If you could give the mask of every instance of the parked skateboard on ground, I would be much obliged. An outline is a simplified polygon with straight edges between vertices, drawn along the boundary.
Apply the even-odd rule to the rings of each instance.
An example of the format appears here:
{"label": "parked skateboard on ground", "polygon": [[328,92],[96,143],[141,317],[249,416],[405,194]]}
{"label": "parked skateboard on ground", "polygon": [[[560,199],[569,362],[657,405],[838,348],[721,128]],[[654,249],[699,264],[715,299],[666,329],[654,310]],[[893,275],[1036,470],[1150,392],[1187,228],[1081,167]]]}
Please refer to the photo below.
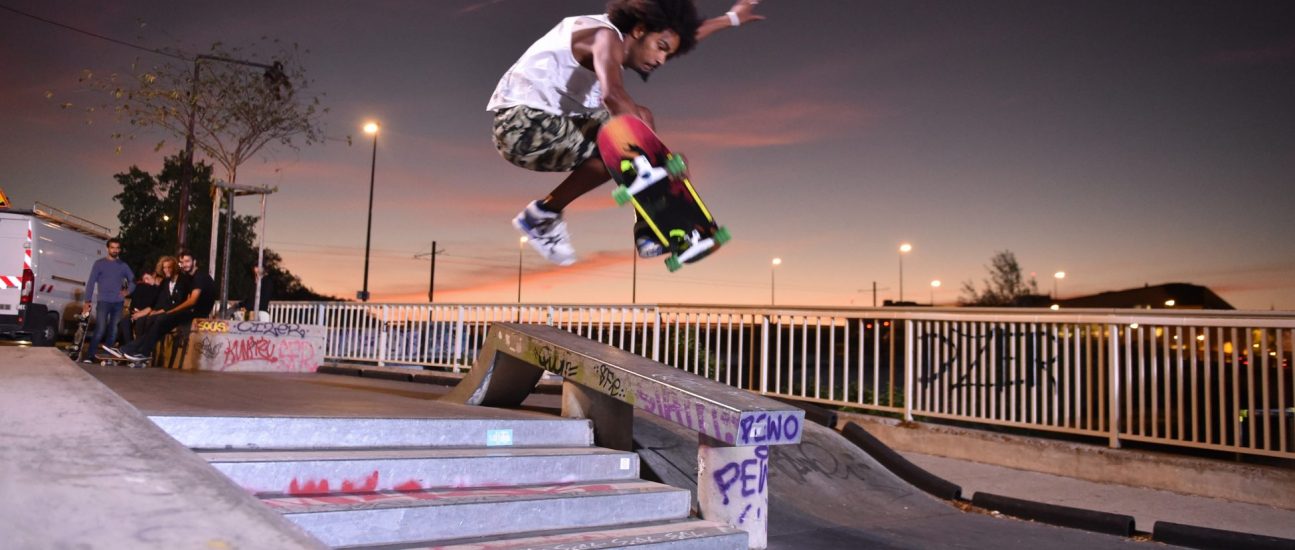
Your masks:
{"label": "parked skateboard on ground", "polygon": [[[66,351],[73,361],[79,361],[90,335],[89,325],[91,317],[89,313],[77,315],[77,328],[73,336],[71,344]],[[92,352],[86,355],[89,356],[94,354]]]}
{"label": "parked skateboard on ground", "polygon": [[117,357],[103,352],[94,355],[94,359],[102,366],[127,366],[131,368],[144,368],[148,366],[150,360],[146,359],[142,361],[135,361],[122,357]]}
{"label": "parked skateboard on ground", "polygon": [[726,228],[718,226],[692,185],[683,157],[672,153],[643,121],[634,116],[622,115],[611,118],[599,131],[597,139],[601,157],[618,187],[612,194],[618,205],[632,203],[641,220],[651,231],[651,235],[670,252],[665,264],[672,273],[684,264],[699,261],[712,253],[731,238]]}

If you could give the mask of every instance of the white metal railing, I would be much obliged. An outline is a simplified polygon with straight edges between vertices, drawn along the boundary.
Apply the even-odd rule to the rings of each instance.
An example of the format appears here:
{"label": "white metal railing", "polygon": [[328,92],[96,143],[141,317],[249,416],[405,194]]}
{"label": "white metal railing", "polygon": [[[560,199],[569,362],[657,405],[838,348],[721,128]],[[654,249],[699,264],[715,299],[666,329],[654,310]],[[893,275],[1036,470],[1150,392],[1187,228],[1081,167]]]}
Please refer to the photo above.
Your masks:
{"label": "white metal railing", "polygon": [[1295,378],[1291,371],[1295,315],[1278,313],[1157,310],[1071,310],[880,308],[836,309],[650,305],[551,305],[385,304],[274,302],[270,312],[276,322],[322,324],[329,328],[326,354],[330,359],[463,370],[472,365],[490,323],[500,321],[549,324],[739,388],[826,404],[904,415],[1026,428],[1107,438],[1111,446],[1134,440],[1295,459]]}

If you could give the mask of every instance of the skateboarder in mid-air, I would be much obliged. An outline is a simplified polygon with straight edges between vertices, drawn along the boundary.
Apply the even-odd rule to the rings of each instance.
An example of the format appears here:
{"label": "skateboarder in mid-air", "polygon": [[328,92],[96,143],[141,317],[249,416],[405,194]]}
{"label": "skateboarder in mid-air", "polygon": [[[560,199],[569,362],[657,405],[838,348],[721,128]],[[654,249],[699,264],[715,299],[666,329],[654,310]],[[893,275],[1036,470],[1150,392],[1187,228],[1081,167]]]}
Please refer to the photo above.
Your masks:
{"label": "skateboarder in mid-air", "polygon": [[[647,80],[650,73],[675,56],[688,52],[701,40],[720,30],[764,19],[753,11],[759,0],[738,0],[727,14],[701,21],[692,0],[611,0],[606,14],[568,17],[533,44],[501,78],[487,108],[494,113],[493,136],[498,151],[509,162],[532,171],[571,172],[550,194],[527,205],[512,223],[529,238],[529,243],[550,262],[568,266],[577,260],[561,213],[574,199],[612,179],[598,155],[596,137],[600,126],[615,115],[634,115],[654,127],[652,112],[635,102],[624,88],[623,71],[628,68]],[[666,253],[666,249],[648,234],[636,231],[635,241],[639,256],[648,257]]]}

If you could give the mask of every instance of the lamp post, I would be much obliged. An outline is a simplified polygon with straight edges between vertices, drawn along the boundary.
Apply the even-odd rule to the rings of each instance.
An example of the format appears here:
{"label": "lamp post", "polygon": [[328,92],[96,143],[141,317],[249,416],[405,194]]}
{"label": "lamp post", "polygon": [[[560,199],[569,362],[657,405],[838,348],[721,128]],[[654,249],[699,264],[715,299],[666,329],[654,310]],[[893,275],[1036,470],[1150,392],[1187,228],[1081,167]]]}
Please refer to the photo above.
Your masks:
{"label": "lamp post", "polygon": [[363,282],[363,288],[358,297],[366,303],[369,299],[369,292],[368,288],[371,244],[372,215],[373,207],[375,174],[376,170],[376,151],[379,129],[379,125],[374,122],[368,122],[363,128],[364,132],[373,136],[373,142],[368,209],[368,219],[366,233],[365,260]]}
{"label": "lamp post", "polygon": [[523,253],[525,244],[529,239],[525,236],[519,237],[519,249],[517,293],[517,304],[521,303],[522,282],[523,266]]}
{"label": "lamp post", "polygon": [[772,259],[771,266],[771,306],[776,305],[776,297],[775,293],[776,283],[775,275],[776,269],[782,262],[781,258],[776,257]]}
{"label": "lamp post", "polygon": [[903,259],[904,255],[910,252],[913,248],[910,243],[901,243],[899,250],[899,302],[904,302],[903,291]]}
{"label": "lamp post", "polygon": [[941,287],[942,283],[940,280],[933,280],[931,283],[931,296],[930,305],[934,308],[934,293],[937,288]]}
{"label": "lamp post", "polygon": [[1053,300],[1059,300],[1059,281],[1066,277],[1066,273],[1063,271],[1059,271],[1054,274],[1054,285]]}

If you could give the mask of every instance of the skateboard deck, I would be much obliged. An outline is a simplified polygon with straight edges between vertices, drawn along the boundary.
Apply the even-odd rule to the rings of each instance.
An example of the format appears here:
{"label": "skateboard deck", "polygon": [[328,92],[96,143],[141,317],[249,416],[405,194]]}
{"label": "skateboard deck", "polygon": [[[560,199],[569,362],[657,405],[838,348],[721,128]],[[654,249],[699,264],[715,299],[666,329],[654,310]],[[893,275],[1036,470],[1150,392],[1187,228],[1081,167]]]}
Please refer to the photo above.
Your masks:
{"label": "skateboard deck", "polygon": [[673,272],[684,264],[696,262],[710,255],[731,238],[727,229],[718,225],[692,185],[683,157],[671,152],[642,120],[632,116],[622,115],[611,118],[600,130],[597,139],[601,157],[617,185],[612,195],[619,205],[632,203],[642,223],[649,228],[653,237],[669,251],[666,266]]}
{"label": "skateboard deck", "polygon": [[90,314],[82,314],[77,316],[77,327],[72,339],[71,344],[66,351],[73,361],[77,361],[81,359],[82,354],[90,335],[89,325],[90,325]]}
{"label": "skateboard deck", "polygon": [[148,366],[149,360],[135,361],[129,359],[116,357],[105,353],[94,354],[94,358],[102,366],[125,365],[134,368],[144,368]]}

